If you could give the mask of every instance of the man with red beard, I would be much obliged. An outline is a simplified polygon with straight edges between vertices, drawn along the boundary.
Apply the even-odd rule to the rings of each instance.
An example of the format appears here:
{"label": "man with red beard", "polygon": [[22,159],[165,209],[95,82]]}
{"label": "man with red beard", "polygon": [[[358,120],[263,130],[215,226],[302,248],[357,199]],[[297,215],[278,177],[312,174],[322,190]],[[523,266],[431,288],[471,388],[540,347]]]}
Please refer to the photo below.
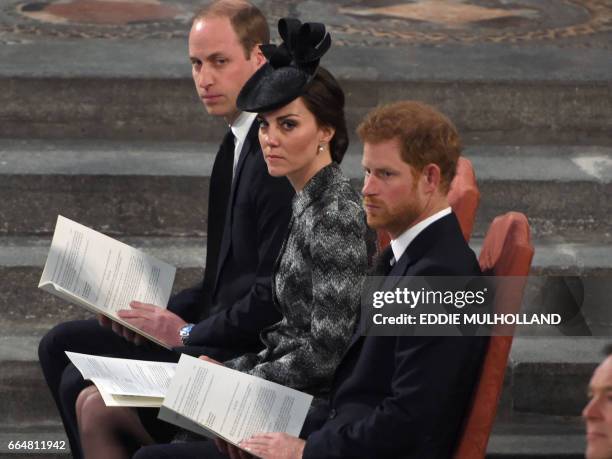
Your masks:
{"label": "man with red beard", "polygon": [[[312,408],[301,434],[302,439],[279,433],[261,434],[243,442],[240,446],[265,459],[332,458],[447,458],[452,456],[484,355],[487,339],[482,337],[406,336],[365,336],[358,330],[336,372],[329,404]],[[418,102],[405,101],[375,109],[360,125],[358,132],[364,144],[363,161],[364,174],[363,198],[369,226],[388,231],[392,238],[390,247],[381,254],[375,275],[390,276],[479,276],[480,270],[476,257],[467,244],[446,197],[461,150],[459,136],[451,122],[433,108]]]}

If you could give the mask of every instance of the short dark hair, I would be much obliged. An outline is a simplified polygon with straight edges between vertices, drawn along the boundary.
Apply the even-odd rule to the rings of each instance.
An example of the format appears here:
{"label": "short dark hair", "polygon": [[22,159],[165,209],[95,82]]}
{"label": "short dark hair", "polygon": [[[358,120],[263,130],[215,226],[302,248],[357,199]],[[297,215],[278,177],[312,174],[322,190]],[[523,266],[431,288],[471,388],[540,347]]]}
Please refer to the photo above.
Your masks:
{"label": "short dark hair", "polygon": [[254,47],[263,44],[268,44],[270,40],[270,33],[268,24],[266,19],[262,12],[255,6],[246,0],[215,0],[196,13],[192,21],[193,24],[198,20],[210,17],[224,17],[228,18],[244,50],[246,58],[248,59]]}
{"label": "short dark hair", "polygon": [[612,343],[609,343],[605,345],[602,351],[603,355],[606,357],[612,356]]}
{"label": "short dark hair", "polygon": [[437,165],[441,172],[441,190],[447,193],[456,172],[457,163],[462,149],[460,139],[456,128],[448,118],[431,106],[415,101],[403,101],[376,108],[369,113],[358,128],[358,134],[363,142],[377,143],[395,139],[399,141],[403,161],[420,171],[428,164],[432,163]]}
{"label": "short dark hair", "polygon": [[306,87],[303,94],[301,96],[307,109],[313,114],[319,126],[327,126],[333,128],[335,132],[330,144],[330,151],[333,162],[340,163],[345,155],[349,142],[345,116],[344,112],[345,98],[344,92],[337,81],[331,73],[323,67],[319,67],[310,83]]}

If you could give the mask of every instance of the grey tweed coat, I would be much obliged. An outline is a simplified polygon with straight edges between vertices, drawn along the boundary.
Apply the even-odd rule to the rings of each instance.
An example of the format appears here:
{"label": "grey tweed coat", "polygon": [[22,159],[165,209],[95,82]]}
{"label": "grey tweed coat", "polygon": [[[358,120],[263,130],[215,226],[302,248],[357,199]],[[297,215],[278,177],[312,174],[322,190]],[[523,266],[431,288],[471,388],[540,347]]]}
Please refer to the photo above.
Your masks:
{"label": "grey tweed coat", "polygon": [[248,354],[227,362],[226,366],[318,396],[324,395],[328,391],[331,380],[352,335],[359,312],[361,286],[374,250],[374,237],[367,227],[360,197],[335,162],[318,172],[294,198],[289,231],[276,262],[273,278],[273,292],[275,304],[283,314],[283,319],[260,334],[266,348],[258,354]]}

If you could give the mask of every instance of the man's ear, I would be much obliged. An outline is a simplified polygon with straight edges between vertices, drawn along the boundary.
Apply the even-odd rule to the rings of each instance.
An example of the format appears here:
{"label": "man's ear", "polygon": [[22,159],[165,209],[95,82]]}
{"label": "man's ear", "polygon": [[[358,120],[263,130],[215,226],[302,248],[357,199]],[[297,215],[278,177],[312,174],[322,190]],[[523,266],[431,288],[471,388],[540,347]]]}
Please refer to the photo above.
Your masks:
{"label": "man's ear", "polygon": [[258,69],[263,65],[266,63],[266,59],[262,51],[261,52],[260,44],[256,44],[251,51],[250,55],[250,59],[253,59],[256,65],[257,69]]}
{"label": "man's ear", "polygon": [[425,166],[422,171],[422,175],[424,180],[424,183],[427,190],[432,192],[438,189],[440,185],[441,179],[441,172],[439,166],[435,164],[431,163]]}

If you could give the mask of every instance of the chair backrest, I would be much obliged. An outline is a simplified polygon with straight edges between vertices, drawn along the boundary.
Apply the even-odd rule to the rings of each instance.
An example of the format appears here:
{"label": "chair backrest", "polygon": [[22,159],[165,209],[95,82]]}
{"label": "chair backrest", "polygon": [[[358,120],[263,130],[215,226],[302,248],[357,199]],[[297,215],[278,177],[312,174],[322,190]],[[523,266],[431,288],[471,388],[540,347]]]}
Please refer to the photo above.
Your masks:
{"label": "chair backrest", "polygon": [[475,173],[471,163],[466,157],[460,157],[457,166],[456,174],[451,183],[447,197],[450,205],[457,217],[463,234],[466,241],[469,241],[474,227],[476,214],[480,200],[480,193],[477,184]]}
{"label": "chair backrest", "polygon": [[[513,336],[492,336],[489,341],[479,380],[465,424],[463,432],[454,455],[454,459],[477,459],[485,457],[488,440],[494,421],[502,388]],[[479,261],[482,272],[499,276],[528,276],[534,252],[530,239],[530,229],[525,215],[515,212],[510,212],[504,215],[496,217],[490,226],[482,246]],[[515,312],[519,310],[523,294],[524,282],[519,279],[520,285],[512,285],[505,291],[497,290],[494,308],[497,312],[501,307],[505,308],[504,312]],[[507,309],[512,306],[513,311]]]}
{"label": "chair backrest", "polygon": [[[473,230],[476,214],[480,199],[480,193],[477,186],[476,177],[471,162],[466,158],[460,156],[457,166],[456,174],[451,183],[447,197],[449,203],[457,217],[463,234],[466,241],[469,241]],[[379,250],[381,250],[389,244],[390,238],[386,231],[380,230],[377,233]]]}

